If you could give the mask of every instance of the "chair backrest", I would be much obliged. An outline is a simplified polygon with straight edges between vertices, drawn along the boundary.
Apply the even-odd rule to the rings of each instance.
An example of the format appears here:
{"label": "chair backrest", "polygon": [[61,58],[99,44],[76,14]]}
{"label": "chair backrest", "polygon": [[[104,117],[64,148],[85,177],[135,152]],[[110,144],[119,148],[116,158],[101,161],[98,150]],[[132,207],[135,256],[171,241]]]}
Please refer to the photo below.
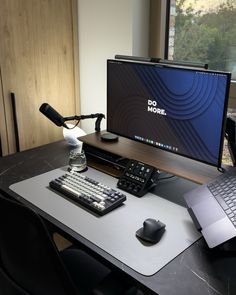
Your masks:
{"label": "chair backrest", "polygon": [[13,295],[40,295],[44,294],[71,295],[77,294],[76,290],[65,268],[57,250],[41,218],[35,212],[23,205],[0,195],[0,293],[6,295],[10,294]]}

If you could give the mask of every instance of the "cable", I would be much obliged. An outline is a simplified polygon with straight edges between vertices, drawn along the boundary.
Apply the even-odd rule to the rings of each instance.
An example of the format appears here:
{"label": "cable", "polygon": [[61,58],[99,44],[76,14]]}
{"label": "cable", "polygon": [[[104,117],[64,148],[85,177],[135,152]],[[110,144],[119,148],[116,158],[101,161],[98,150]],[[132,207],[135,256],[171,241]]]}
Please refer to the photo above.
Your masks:
{"label": "cable", "polygon": [[167,177],[158,178],[158,181],[165,180],[177,177],[174,175],[172,175]]}
{"label": "cable", "polygon": [[217,167],[217,170],[222,173],[224,173],[226,170],[222,167]]}

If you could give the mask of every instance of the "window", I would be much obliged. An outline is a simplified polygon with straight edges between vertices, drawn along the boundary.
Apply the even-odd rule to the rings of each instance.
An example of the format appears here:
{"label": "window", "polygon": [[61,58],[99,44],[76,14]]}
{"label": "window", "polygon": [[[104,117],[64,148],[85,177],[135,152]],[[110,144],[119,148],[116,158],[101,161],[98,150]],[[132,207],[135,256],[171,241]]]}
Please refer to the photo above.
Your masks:
{"label": "window", "polygon": [[208,63],[210,69],[230,71],[232,74],[233,79],[236,79],[236,0],[215,0],[211,1],[199,0],[171,0],[170,3],[169,32],[168,53],[168,59],[180,60],[197,62]]}

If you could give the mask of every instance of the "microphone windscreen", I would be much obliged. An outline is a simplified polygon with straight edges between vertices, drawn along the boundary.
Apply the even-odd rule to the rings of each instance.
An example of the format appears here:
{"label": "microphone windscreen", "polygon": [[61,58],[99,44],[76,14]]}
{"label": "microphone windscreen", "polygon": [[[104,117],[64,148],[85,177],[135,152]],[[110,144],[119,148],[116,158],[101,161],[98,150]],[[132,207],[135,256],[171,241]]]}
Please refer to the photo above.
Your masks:
{"label": "microphone windscreen", "polygon": [[49,119],[58,126],[64,126],[64,122],[65,122],[64,118],[52,107],[48,104],[47,103],[43,103],[40,107],[39,109],[41,113],[42,113]]}

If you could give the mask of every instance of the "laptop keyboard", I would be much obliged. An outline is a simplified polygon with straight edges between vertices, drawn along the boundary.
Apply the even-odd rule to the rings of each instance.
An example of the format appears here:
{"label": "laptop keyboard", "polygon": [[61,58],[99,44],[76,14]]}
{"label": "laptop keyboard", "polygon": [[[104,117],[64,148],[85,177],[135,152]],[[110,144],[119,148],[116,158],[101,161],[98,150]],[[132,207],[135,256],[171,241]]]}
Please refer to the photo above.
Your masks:
{"label": "laptop keyboard", "polygon": [[215,180],[207,185],[212,194],[221,206],[227,215],[234,225],[236,228],[236,169],[233,169],[226,172],[219,177]]}

